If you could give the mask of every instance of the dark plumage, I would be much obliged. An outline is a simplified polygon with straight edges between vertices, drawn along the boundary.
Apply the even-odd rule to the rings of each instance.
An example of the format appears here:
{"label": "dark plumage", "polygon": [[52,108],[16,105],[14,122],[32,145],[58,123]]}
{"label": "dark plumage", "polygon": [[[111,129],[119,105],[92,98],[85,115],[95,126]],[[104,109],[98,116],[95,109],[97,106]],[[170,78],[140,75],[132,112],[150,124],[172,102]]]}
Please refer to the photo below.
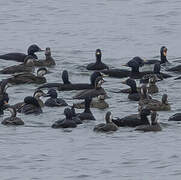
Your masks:
{"label": "dark plumage", "polygon": [[161,61],[157,60],[149,60],[144,63],[147,64],[155,64],[157,63],[164,64],[168,62],[166,55],[167,57],[167,48],[164,46],[162,46],[160,50],[160,57]]}
{"label": "dark plumage", "polygon": [[4,119],[1,123],[4,125],[24,125],[23,119],[22,121],[20,118],[16,117],[17,113],[15,108],[9,105],[6,105],[6,106],[5,110],[6,108],[9,112],[10,110],[11,116]]}
{"label": "dark plumage", "polygon": [[[14,105],[13,106],[18,112],[22,112],[22,108],[23,110],[25,105],[27,107],[24,109],[28,109],[31,113],[31,108],[33,113],[34,110],[36,115],[36,108],[38,112],[41,111],[42,111],[41,108],[42,106],[43,108],[44,104],[42,100],[39,98],[43,96],[46,97],[47,97],[47,93],[46,95],[42,90],[36,90],[34,93],[32,98],[28,98],[30,99],[30,101],[26,101],[26,104],[24,100],[24,102],[17,103]],[[35,103],[38,102],[39,106]],[[32,96],[27,96],[30,97]],[[32,100],[32,104],[31,102]],[[39,107],[40,105],[40,109]],[[33,100],[34,99],[36,100]]]}
{"label": "dark plumage", "polygon": [[103,75],[99,72],[95,72],[91,74],[90,81],[92,83],[88,84],[90,83],[71,83],[69,80],[68,71],[66,70],[65,69],[62,73],[62,79],[63,83],[48,83],[43,85],[39,87],[39,89],[44,88],[56,88],[60,91],[65,91],[78,90],[89,89],[93,89],[94,87],[95,81],[98,76],[102,76]]}
{"label": "dark plumage", "polygon": [[69,105],[65,102],[66,101],[60,98],[57,98],[58,94],[57,96],[57,93],[55,89],[49,89],[48,93],[47,94],[48,97],[51,97],[45,101],[45,106],[52,107],[59,107],[66,106]]}
{"label": "dark plumage", "polygon": [[94,87],[96,88],[92,89],[84,90],[78,93],[74,96],[73,95],[73,99],[85,99],[87,97],[92,97],[90,98],[96,97],[100,95],[106,95],[106,94],[105,90],[100,86],[104,83],[104,81],[102,77],[97,77],[96,82],[95,80],[95,85]]}
{"label": "dark plumage", "polygon": [[128,96],[128,99],[135,101],[139,101],[140,97],[140,94],[138,93],[136,84],[135,80],[128,78],[130,79],[126,79],[128,80],[122,82],[122,83],[127,85],[131,87],[131,91]]}
{"label": "dark plumage", "polygon": [[[140,81],[140,83],[148,84],[148,85],[147,89],[149,94],[153,94],[159,92],[159,90],[156,84],[157,80],[157,79],[156,75],[152,74],[148,74],[144,76],[143,77]],[[126,88],[128,89],[123,89],[115,93],[131,93],[131,88]],[[137,90],[140,94],[141,89],[140,87],[137,87]]]}
{"label": "dark plumage", "polygon": [[35,114],[37,115],[43,112],[39,103],[36,98],[35,98],[31,96],[28,96],[24,98],[24,103],[22,107],[20,108],[18,112],[26,114],[26,115],[31,114]]}
{"label": "dark plumage", "polygon": [[77,126],[76,122],[72,119],[72,112],[70,108],[65,108],[64,113],[65,117],[66,116],[63,120],[59,120],[55,122],[52,126],[52,128],[73,128],[77,127]]}
{"label": "dark plumage", "polygon": [[45,68],[39,68],[37,71],[37,75],[35,75],[32,73],[21,73],[13,75],[13,77],[7,79],[9,83],[14,84],[12,85],[18,84],[22,84],[26,83],[31,84],[29,83],[41,84],[46,82],[46,78],[43,76],[47,74],[47,69]]}
{"label": "dark plumage", "polygon": [[140,78],[142,76],[139,71],[139,68],[143,66],[144,62],[144,60],[143,60],[139,57],[134,57],[134,58],[129,61],[129,62],[124,65],[125,66],[132,68],[131,69],[131,71],[124,69],[113,69],[103,70],[101,71],[102,73],[107,75],[111,77],[122,78],[129,77],[134,78],[134,77],[136,78]]}
{"label": "dark plumage", "polygon": [[138,131],[148,132],[152,131],[156,132],[157,131],[161,131],[162,129],[156,118],[157,116],[156,110],[155,112],[154,110],[151,114],[151,124],[137,126],[135,130]]}
{"label": "dark plumage", "polygon": [[78,117],[82,120],[95,120],[95,119],[90,109],[90,106],[92,99],[93,98],[87,97],[85,99],[85,108],[84,112],[81,113],[76,116]]}
{"label": "dark plumage", "polygon": [[138,114],[134,114],[126,116],[126,117],[114,119],[112,120],[117,126],[122,127],[135,127],[141,125],[149,124],[149,120],[148,120],[147,116],[149,116],[151,112],[149,109],[142,109],[140,113]]}
{"label": "dark plumage", "polygon": [[19,65],[16,65],[5,68],[4,69],[0,71],[1,74],[11,74],[25,72],[32,72],[34,69],[33,57],[31,56],[27,56],[24,61],[25,62]]}
{"label": "dark plumage", "polygon": [[[9,54],[0,55],[0,59],[9,60],[13,60],[19,62],[24,62],[24,60],[27,56],[26,54],[22,53],[7,53]],[[36,55],[37,54],[33,54],[37,52],[44,51],[42,50],[35,44],[34,44],[30,46],[29,47],[27,51],[28,55],[31,55],[34,59],[38,59]]]}
{"label": "dark plumage", "polygon": [[51,55],[51,51],[49,47],[47,47],[45,51],[45,55],[46,59],[44,60],[34,60],[34,65],[37,66],[43,66],[50,67],[56,65],[55,61],[52,57]]}
{"label": "dark plumage", "polygon": [[181,113],[177,113],[175,114],[170,117],[169,117],[168,121],[181,121]]}
{"label": "dark plumage", "polygon": [[106,64],[102,63],[101,59],[102,55],[101,50],[99,49],[97,49],[95,54],[96,58],[96,62],[95,63],[91,63],[87,65],[87,70],[98,70],[109,69],[109,68]]}
{"label": "dark plumage", "polygon": [[106,122],[106,124],[104,123],[99,124],[95,126],[93,130],[97,132],[106,132],[117,131],[118,130],[118,126],[113,122],[112,121],[112,116],[110,111],[109,110],[106,114],[105,118]]}

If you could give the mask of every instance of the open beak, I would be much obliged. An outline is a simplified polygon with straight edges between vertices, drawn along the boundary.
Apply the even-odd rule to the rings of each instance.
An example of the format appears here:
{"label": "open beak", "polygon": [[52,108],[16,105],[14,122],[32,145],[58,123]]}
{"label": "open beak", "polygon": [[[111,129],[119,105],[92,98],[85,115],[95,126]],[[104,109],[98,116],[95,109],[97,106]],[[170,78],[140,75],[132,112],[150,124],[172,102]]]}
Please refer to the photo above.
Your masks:
{"label": "open beak", "polygon": [[45,97],[49,97],[51,95],[49,94],[43,93],[42,96]]}

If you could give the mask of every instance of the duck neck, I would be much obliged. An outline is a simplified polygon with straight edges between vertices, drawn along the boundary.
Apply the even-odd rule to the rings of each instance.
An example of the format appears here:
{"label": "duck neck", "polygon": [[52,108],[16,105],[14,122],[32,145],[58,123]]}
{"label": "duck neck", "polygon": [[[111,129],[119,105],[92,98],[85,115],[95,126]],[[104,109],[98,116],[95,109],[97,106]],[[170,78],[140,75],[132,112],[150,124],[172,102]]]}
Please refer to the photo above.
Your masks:
{"label": "duck neck", "polygon": [[139,67],[132,67],[131,72],[134,73],[139,73]]}
{"label": "duck neck", "polygon": [[85,103],[85,108],[84,112],[87,113],[91,113],[90,108],[90,103]]}
{"label": "duck neck", "polygon": [[131,94],[136,93],[137,93],[137,87],[135,83],[134,85],[129,86],[131,87]]}
{"label": "duck neck", "polygon": [[101,56],[96,56],[96,61],[97,65],[99,63],[101,63]]}
{"label": "duck neck", "polygon": [[162,64],[168,62],[167,57],[162,54],[161,55],[161,62],[160,63]]}

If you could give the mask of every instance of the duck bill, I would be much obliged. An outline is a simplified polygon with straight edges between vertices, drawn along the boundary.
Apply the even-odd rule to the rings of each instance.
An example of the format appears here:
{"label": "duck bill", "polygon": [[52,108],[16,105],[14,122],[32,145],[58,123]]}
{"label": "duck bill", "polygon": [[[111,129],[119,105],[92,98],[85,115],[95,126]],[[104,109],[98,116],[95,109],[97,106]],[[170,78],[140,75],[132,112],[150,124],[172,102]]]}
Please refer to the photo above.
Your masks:
{"label": "duck bill", "polygon": [[128,64],[124,64],[121,66],[129,67]]}
{"label": "duck bill", "polygon": [[126,81],[121,81],[122,84],[126,84]]}

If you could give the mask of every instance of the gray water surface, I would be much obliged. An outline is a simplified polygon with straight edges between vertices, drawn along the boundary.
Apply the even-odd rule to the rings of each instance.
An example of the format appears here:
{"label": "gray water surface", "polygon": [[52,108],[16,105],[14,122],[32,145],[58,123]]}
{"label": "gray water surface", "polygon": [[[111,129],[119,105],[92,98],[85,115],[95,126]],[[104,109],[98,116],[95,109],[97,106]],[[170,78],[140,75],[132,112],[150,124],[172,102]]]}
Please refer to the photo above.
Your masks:
{"label": "gray water surface", "polygon": [[[95,60],[94,54],[97,47],[102,50],[104,62],[113,67],[119,67],[133,57],[138,56],[149,59],[159,58],[160,47],[164,45],[168,47],[168,58],[170,62],[181,59],[180,45],[181,41],[180,35],[181,25],[181,1],[175,0],[99,0],[75,0],[26,0],[0,0],[0,54],[11,52],[26,52],[29,45],[36,43],[42,48],[51,47],[53,56],[58,66],[50,69],[51,73],[46,76],[48,82],[60,82],[62,70],[67,69],[72,82],[89,82],[90,73],[85,69],[85,65]],[[163,93],[168,93],[169,101],[173,107],[171,112],[159,112],[159,119],[163,124],[163,131],[156,133],[145,133],[135,132],[130,128],[120,128],[117,132],[108,134],[99,134],[92,131],[93,127],[97,124],[104,121],[106,110],[91,109],[98,121],[85,123],[68,132],[61,129],[54,129],[50,127],[53,122],[63,117],[63,108],[43,108],[44,113],[38,116],[31,115],[27,116],[18,114],[25,122],[25,126],[19,127],[6,127],[0,124],[0,180],[53,180],[66,179],[74,180],[78,179],[89,180],[95,179],[102,180],[108,179],[117,180],[168,180],[172,179],[176,180],[181,178],[181,138],[180,134],[181,124],[166,121],[173,114],[180,111],[180,87],[181,81],[175,81],[171,78],[158,83],[160,92],[152,97],[160,99]],[[114,94],[109,91],[123,88],[127,86],[120,84],[121,79],[106,78],[106,82],[103,86],[111,98],[106,101],[110,104],[109,110],[116,116],[121,117],[137,112],[137,103],[129,101],[126,94]],[[25,96],[32,95],[36,85],[19,85],[8,89],[11,104],[22,101]],[[59,92],[59,96],[64,98],[71,105],[74,101],[70,98],[77,92]],[[17,62],[1,60],[1,69]],[[39,52],[38,56],[42,58],[43,54]],[[1,74],[1,79],[8,76]],[[6,112],[4,117],[10,115]]]}

